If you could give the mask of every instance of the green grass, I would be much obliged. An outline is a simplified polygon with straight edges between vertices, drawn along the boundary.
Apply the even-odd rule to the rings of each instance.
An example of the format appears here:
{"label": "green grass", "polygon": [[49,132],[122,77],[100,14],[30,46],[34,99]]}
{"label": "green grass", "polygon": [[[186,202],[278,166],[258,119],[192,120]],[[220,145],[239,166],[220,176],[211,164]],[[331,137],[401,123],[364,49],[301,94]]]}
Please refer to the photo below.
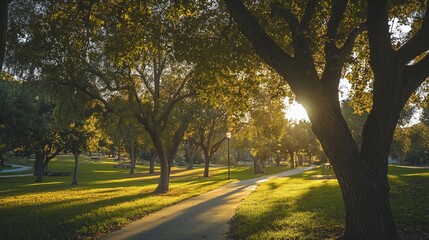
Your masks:
{"label": "green grass", "polygon": [[[299,175],[270,181],[259,186],[257,190],[248,196],[239,207],[231,224],[230,235],[231,239],[336,239],[342,235],[344,227],[344,208],[341,193],[336,179],[309,180],[312,175],[328,175],[333,173],[331,169],[318,168]],[[429,169],[410,169],[391,166],[389,170],[389,177],[391,188],[391,203],[399,235],[405,239],[429,239],[429,233]]]}
{"label": "green grass", "polygon": [[[203,173],[202,168],[187,171],[182,168],[173,168],[169,193],[161,195],[156,195],[151,192],[157,187],[158,175],[147,175],[148,166],[139,165],[136,169],[136,174],[130,176],[129,169],[119,169],[113,168],[115,161],[102,159],[95,161],[84,158],[80,160],[78,181],[79,185],[75,187],[70,185],[71,177],[44,177],[44,183],[33,183],[35,177],[0,178],[0,213],[1,239],[63,239],[94,238],[116,229],[133,220],[172,204],[219,187],[231,181],[257,177],[249,167],[239,167],[231,169],[231,180],[227,180],[226,168],[211,168],[209,179],[201,177]],[[73,167],[72,156],[61,156],[51,161],[49,165],[49,171],[72,171]],[[267,172],[271,174],[287,170],[285,167],[268,167]]]}

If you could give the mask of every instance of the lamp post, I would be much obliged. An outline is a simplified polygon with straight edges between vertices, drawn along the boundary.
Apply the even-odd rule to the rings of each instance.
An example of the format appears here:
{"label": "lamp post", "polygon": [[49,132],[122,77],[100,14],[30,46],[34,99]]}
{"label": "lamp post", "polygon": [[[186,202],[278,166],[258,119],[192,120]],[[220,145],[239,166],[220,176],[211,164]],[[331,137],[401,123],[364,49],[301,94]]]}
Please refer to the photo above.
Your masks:
{"label": "lamp post", "polygon": [[228,181],[230,178],[230,144],[231,132],[227,131],[229,132],[226,132],[226,134],[228,145],[227,153],[228,167]]}

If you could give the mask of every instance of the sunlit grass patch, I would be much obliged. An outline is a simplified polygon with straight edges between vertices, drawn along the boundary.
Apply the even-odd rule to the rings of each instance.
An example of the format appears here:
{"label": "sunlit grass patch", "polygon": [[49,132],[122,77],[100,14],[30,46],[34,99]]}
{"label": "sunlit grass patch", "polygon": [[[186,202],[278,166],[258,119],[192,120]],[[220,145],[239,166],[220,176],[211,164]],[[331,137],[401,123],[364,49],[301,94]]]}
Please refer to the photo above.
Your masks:
{"label": "sunlit grass patch", "polygon": [[[34,177],[10,178],[0,178],[0,224],[2,228],[0,239],[66,239],[93,238],[119,228],[125,224],[165,207],[191,197],[219,187],[229,182],[260,176],[253,174],[253,169],[246,167],[237,167],[231,168],[231,180],[227,180],[227,167],[211,168],[209,178],[203,178],[203,168],[197,168],[188,171],[181,167],[174,167],[171,174],[170,189],[169,193],[157,195],[153,193],[158,183],[160,168],[156,167],[157,174],[149,174],[147,165],[136,165],[136,174],[130,175],[130,169],[113,168],[118,162],[106,159],[91,160],[87,157],[82,157],[79,164],[78,177],[79,186],[70,186],[71,176],[44,177],[44,183],[34,183]],[[60,156],[49,163],[48,171],[73,171],[74,161],[72,156]],[[288,169],[284,167],[268,167],[266,172],[275,173]]]}
{"label": "sunlit grass patch", "polygon": [[[245,199],[239,207],[231,224],[230,235],[231,239],[334,239],[341,236],[344,228],[344,207],[341,194],[337,180],[331,179],[310,180],[313,175],[334,175],[333,170],[321,167],[292,177],[272,180],[261,184],[255,192]],[[427,185],[429,169],[407,169],[396,167],[389,167],[389,179],[391,187],[391,202],[395,219],[400,235],[406,239],[427,239],[429,235],[429,220],[428,216],[429,208],[429,183]]]}

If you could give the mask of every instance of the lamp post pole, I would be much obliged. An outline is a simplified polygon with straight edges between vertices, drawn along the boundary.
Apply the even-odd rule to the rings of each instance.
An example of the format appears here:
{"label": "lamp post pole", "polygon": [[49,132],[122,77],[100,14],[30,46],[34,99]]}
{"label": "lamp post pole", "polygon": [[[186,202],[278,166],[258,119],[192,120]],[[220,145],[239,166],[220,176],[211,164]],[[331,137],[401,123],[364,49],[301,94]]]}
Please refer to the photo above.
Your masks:
{"label": "lamp post pole", "polygon": [[231,132],[228,131],[226,134],[228,144],[226,145],[228,145],[227,152],[228,168],[228,181],[230,178],[230,144]]}

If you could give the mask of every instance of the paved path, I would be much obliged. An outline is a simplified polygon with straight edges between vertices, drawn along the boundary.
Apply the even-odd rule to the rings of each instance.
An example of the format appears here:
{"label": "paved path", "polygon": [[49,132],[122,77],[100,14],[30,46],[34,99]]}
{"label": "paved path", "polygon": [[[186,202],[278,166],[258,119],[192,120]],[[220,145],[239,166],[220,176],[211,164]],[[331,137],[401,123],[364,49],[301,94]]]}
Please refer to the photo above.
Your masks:
{"label": "paved path", "polygon": [[276,177],[284,177],[294,175],[315,168],[312,166],[287,171],[277,174],[241,181],[230,183],[218,189],[200,195],[181,202],[153,213],[141,219],[131,223],[123,228],[106,236],[101,239],[116,240],[130,239],[189,240],[203,239],[206,240],[216,240],[225,239],[229,226],[228,221],[232,218],[239,203],[256,188],[258,183],[268,181]]}
{"label": "paved path", "polygon": [[14,164],[7,164],[10,165],[14,168],[13,169],[9,169],[1,170],[0,172],[4,173],[7,172],[19,172],[26,171],[32,169],[32,167],[30,166],[25,166]]}

